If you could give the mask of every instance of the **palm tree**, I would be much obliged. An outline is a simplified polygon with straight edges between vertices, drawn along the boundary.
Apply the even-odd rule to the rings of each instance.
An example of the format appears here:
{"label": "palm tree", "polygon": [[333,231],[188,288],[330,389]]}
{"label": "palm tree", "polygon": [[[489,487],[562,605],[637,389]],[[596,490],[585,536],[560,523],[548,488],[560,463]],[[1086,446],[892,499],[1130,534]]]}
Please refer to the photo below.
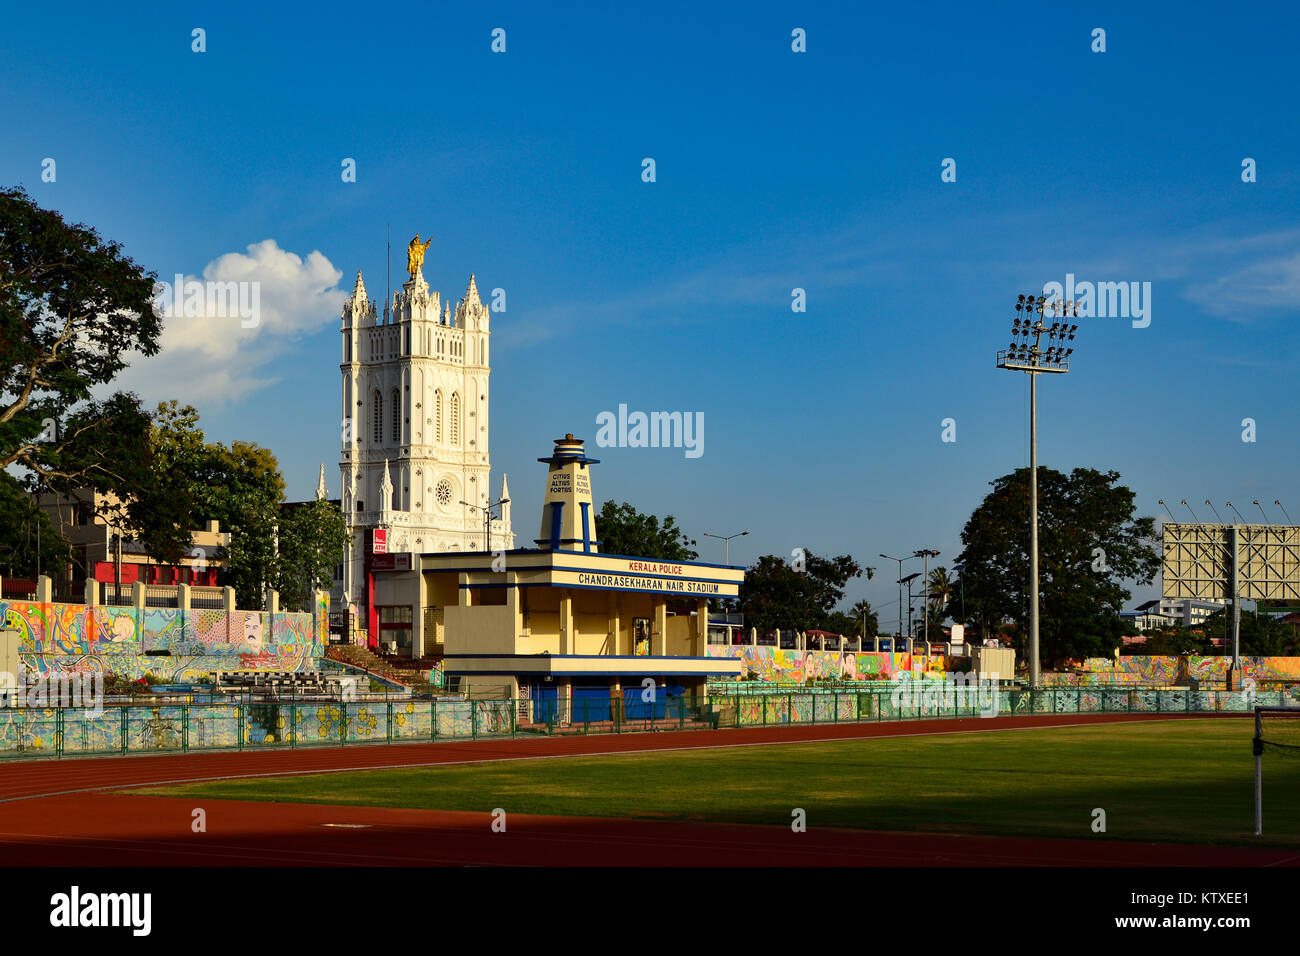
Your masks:
{"label": "palm tree", "polygon": [[876,613],[872,609],[868,600],[864,599],[854,604],[851,609],[850,614],[857,623],[858,631],[864,639],[874,637],[878,632],[878,619]]}
{"label": "palm tree", "polygon": [[940,566],[931,571],[929,579],[928,594],[928,602],[941,617],[948,604],[952,589],[952,581],[945,567]]}

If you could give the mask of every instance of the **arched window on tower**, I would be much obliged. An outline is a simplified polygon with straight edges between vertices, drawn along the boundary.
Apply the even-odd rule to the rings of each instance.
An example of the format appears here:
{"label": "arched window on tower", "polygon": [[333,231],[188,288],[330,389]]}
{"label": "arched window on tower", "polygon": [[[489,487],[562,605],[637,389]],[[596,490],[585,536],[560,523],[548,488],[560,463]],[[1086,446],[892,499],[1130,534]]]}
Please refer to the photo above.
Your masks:
{"label": "arched window on tower", "polygon": [[458,393],[453,393],[450,405],[450,444],[457,447],[460,443],[460,397]]}
{"label": "arched window on tower", "polygon": [[375,390],[372,397],[373,413],[373,442],[379,445],[382,441],[382,397],[379,391]]}
{"label": "arched window on tower", "polygon": [[435,413],[434,424],[435,442],[441,444],[443,440],[443,396],[441,390],[437,389],[435,392]]}
{"label": "arched window on tower", "polygon": [[400,444],[401,440],[401,418],[400,395],[397,389],[392,390],[392,424],[391,428],[392,436],[392,440],[394,444]]}

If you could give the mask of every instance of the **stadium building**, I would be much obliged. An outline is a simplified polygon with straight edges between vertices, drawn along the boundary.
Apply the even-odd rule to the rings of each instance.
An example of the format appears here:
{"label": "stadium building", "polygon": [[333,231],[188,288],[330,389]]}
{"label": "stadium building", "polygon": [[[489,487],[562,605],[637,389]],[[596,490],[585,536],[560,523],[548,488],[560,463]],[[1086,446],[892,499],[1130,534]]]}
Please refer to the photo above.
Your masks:
{"label": "stadium building", "polygon": [[538,460],[548,466],[539,534],[532,548],[500,547],[472,552],[419,551],[369,555],[373,598],[382,633],[405,632],[392,646],[409,646],[413,657],[442,654],[447,680],[471,695],[509,696],[534,701],[534,719],[543,720],[566,701],[593,720],[608,719],[610,700],[642,701],[646,687],[665,688],[656,698],[704,692],[706,678],[739,676],[743,665],[737,658],[707,657],[709,599],[737,597],[744,569],[700,562],[674,562],[600,553],[592,499],[591,466],[599,462],[586,455],[582,440],[569,435],[556,440],[552,455]]}

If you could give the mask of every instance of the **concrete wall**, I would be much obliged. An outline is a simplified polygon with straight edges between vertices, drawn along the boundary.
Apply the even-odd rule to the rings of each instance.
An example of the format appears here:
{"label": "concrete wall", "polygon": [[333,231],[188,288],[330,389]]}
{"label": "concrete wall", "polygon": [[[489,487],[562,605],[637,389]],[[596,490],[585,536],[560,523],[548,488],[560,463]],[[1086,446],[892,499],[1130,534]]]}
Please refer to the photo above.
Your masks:
{"label": "concrete wall", "polygon": [[191,681],[216,670],[297,671],[316,667],[328,639],[327,600],[322,594],[313,613],[201,610],[165,608],[103,607],[54,603],[0,601],[0,621],[19,632],[19,656],[24,667],[39,672],[103,672],[136,679],[149,672],[168,681]]}
{"label": "concrete wall", "polygon": [[[446,655],[475,654],[516,654],[512,618],[512,609],[507,606],[475,607],[455,607],[446,607],[444,612],[445,634],[445,651]],[[517,653],[536,653],[545,648],[531,651]]]}

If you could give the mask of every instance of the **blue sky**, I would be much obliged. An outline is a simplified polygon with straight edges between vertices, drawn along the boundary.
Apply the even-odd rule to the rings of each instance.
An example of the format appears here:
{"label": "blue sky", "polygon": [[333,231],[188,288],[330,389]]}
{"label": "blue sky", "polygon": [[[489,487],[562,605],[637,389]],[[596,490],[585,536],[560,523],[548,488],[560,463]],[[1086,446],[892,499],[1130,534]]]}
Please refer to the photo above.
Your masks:
{"label": "blue sky", "polygon": [[[950,564],[962,525],[994,478],[1027,463],[1027,381],[993,366],[1008,337],[1015,294],[1066,279],[1152,282],[1150,327],[1111,317],[1082,322],[1071,373],[1040,388],[1040,462],[1118,470],[1138,494],[1142,514],[1161,514],[1156,500],[1233,503],[1250,519],[1278,498],[1298,517],[1295,366],[1300,275],[1300,131],[1294,115],[1296,11],[1237,13],[1188,4],[889,6],[754,3],[723,10],[670,2],[615,10],[505,4],[482,7],[220,4],[134,13],[80,4],[12,7],[0,37],[0,180],[123,243],[131,257],[164,277],[226,266],[263,269],[269,317],[256,331],[174,329],[161,358],[133,369],[124,381],[150,401],[171,397],[197,405],[210,438],[257,440],[278,454],[295,498],[311,494],[319,461],[338,494],[339,304],[360,267],[373,294],[385,291],[385,229],[392,228],[396,285],[410,235],[434,236],[423,271],[432,286],[457,299],[474,271],[480,290],[506,289],[507,311],[493,315],[493,467],[509,473],[520,540],[537,533],[543,456],[566,430],[593,440],[597,413],[618,409],[703,412],[705,453],[695,460],[674,449],[599,449],[594,492],[679,518],[706,559],[721,560],[721,544],[701,534],[752,530],[732,545],[733,564],[799,547],[863,558],[935,547]],[[894,565],[849,590],[895,618]],[[807,53],[791,52],[793,28],[807,30]],[[341,160],[356,159],[357,182],[341,181]],[[641,181],[642,158],[655,158],[657,182]],[[1242,183],[1243,158],[1256,160],[1258,182]],[[794,287],[806,289],[807,312],[791,312]],[[506,53],[489,49],[495,27],[506,29]],[[206,53],[191,52],[193,28],[206,30]],[[957,182],[940,180],[944,158],[956,159]],[[56,159],[57,181],[40,181],[44,158]],[[1245,417],[1257,420],[1257,441],[1240,440]],[[1095,27],[1106,29],[1106,52],[1090,51]],[[956,419],[956,442],[941,441],[943,419]]]}

